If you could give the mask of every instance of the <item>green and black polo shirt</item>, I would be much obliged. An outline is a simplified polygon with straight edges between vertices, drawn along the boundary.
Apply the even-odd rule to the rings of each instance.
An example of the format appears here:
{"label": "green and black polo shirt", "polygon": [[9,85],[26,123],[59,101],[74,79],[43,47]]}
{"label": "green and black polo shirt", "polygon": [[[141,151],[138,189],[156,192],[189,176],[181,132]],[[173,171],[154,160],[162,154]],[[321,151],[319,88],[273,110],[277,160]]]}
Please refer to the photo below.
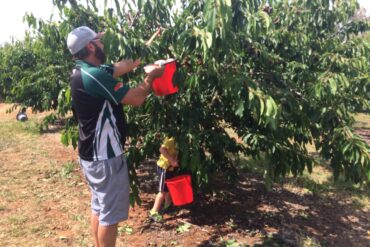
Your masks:
{"label": "green and black polo shirt", "polygon": [[117,81],[113,76],[113,65],[102,65],[97,67],[81,60],[77,60],[76,65],[72,73],[70,82],[72,98],[72,106],[74,113],[78,119],[79,129],[78,149],[80,158],[87,161],[93,161],[104,160],[116,157],[122,154],[125,140],[125,122],[123,108],[121,101],[129,89],[129,86]]}

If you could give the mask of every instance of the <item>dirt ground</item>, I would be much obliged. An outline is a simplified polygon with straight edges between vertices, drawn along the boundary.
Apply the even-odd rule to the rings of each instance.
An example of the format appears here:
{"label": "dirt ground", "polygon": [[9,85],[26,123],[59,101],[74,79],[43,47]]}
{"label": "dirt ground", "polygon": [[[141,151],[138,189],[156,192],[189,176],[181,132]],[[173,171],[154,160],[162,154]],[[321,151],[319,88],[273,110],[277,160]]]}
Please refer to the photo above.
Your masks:
{"label": "dirt ground", "polygon": [[[141,183],[141,193],[142,205],[130,209],[129,219],[119,224],[119,235],[117,246],[271,246],[370,246],[369,203],[369,191],[358,188],[348,189],[330,189],[329,182],[318,183],[312,180],[302,180],[294,178],[287,178],[284,184],[275,184],[270,192],[265,190],[262,176],[252,173],[241,173],[239,180],[233,184],[226,184],[217,178],[214,187],[219,192],[211,194],[196,193],[194,202],[188,206],[174,208],[159,222],[148,222],[147,213],[153,203],[156,190],[155,165],[149,161],[139,167],[138,172]],[[32,123],[40,120],[42,115],[29,113],[30,121],[23,123],[14,121],[16,113],[4,114],[9,105],[0,104],[0,240],[1,246],[93,246],[89,230],[90,200],[89,191],[77,164],[77,152],[70,147],[63,146],[60,142],[60,134],[57,128],[39,136]],[[327,173],[326,169],[318,166],[316,173]],[[360,130],[368,138],[369,129],[364,128]]]}

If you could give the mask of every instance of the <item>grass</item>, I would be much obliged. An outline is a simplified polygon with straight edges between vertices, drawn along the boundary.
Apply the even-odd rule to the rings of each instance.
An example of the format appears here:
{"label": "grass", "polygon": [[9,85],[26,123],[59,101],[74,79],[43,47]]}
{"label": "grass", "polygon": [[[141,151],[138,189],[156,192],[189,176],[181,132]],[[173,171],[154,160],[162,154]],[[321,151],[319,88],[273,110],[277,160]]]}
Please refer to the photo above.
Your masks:
{"label": "grass", "polygon": [[37,226],[35,227],[31,227],[30,232],[35,234],[36,233],[42,232],[42,226]]}
{"label": "grass", "polygon": [[[354,184],[345,180],[342,176],[335,182],[331,171],[325,164],[314,166],[312,173],[305,170],[302,176],[293,177],[291,173],[287,178],[278,180],[283,184],[285,189],[291,190],[293,188],[300,187],[302,188],[301,193],[306,194],[311,194],[317,196],[326,197],[333,193],[338,195],[343,198],[349,199],[351,202],[351,206],[355,209],[364,209],[370,206],[370,195],[369,186],[362,184]],[[257,173],[263,175],[263,159],[259,160],[250,160],[246,159],[242,161],[241,165],[244,171],[252,173]]]}
{"label": "grass", "polygon": [[[0,116],[0,174],[0,212],[2,216],[0,220],[0,241],[3,246],[87,246],[90,241],[89,220],[85,209],[89,206],[80,201],[88,201],[88,187],[70,188],[69,184],[73,182],[77,184],[81,183],[80,177],[74,174],[79,172],[75,162],[71,161],[77,157],[74,151],[70,151],[59,142],[58,133],[41,135],[39,131],[40,114],[29,114],[29,120],[25,122],[17,122],[14,117],[1,111]],[[58,238],[71,230],[79,233],[65,241]],[[0,105],[0,109],[5,106]],[[76,215],[75,220],[72,215]]]}
{"label": "grass", "polygon": [[77,214],[79,215],[73,215],[72,218],[73,221],[82,222],[86,220],[85,217],[85,215]]}
{"label": "grass", "polygon": [[[369,186],[365,184],[354,184],[347,181],[342,177],[341,177],[335,182],[332,174],[331,169],[325,161],[321,159],[317,159],[321,164],[314,166],[311,174],[306,169],[302,176],[293,177],[292,173],[285,179],[278,180],[282,183],[284,183],[286,188],[297,186],[303,187],[306,192],[319,196],[326,196],[330,193],[338,193],[350,199],[352,207],[356,209],[364,209],[370,205],[370,195]],[[249,157],[241,155],[233,160],[243,171],[251,173],[264,174],[264,165],[266,162],[262,154],[260,159],[255,160]],[[354,125],[355,129],[370,129],[370,115],[366,114],[359,114],[355,116],[356,122]],[[308,149],[311,154],[316,152],[314,145],[309,145]],[[231,131],[229,134],[234,135]]]}
{"label": "grass", "polygon": [[19,126],[14,126],[14,124],[10,124],[6,123],[8,124],[1,124],[0,127],[0,134],[1,132],[0,139],[0,151],[5,149],[14,145],[17,141],[14,135],[20,131],[14,128]]}
{"label": "grass", "polygon": [[318,165],[313,168],[312,174],[305,170],[302,176],[295,177],[291,176],[286,179],[283,187],[289,190],[293,188],[300,187],[304,189],[300,193],[309,194],[321,197],[328,197],[334,195],[340,199],[344,201],[350,201],[351,208],[358,209],[364,209],[369,206],[370,198],[370,192],[367,185],[359,184],[354,184],[350,182],[346,181],[341,177],[335,182],[330,170],[324,165]]}
{"label": "grass", "polygon": [[60,172],[59,171],[58,169],[54,168],[50,169],[49,169],[45,171],[44,170],[43,176],[44,174],[44,179],[51,179],[58,176]]}
{"label": "grass", "polygon": [[23,215],[13,215],[8,218],[8,222],[10,222],[11,228],[11,235],[14,237],[19,237],[25,234],[26,230],[23,226],[27,222],[28,218],[27,216]]}
{"label": "grass", "polygon": [[125,234],[130,235],[134,233],[133,228],[131,226],[127,225],[123,225],[123,226],[118,227],[118,234],[121,235]]}
{"label": "grass", "polygon": [[263,176],[264,172],[264,169],[266,161],[263,157],[262,155],[260,159],[254,159],[243,154],[239,154],[239,156],[233,161],[236,163],[237,167],[240,167],[244,172],[262,174]]}
{"label": "grass", "polygon": [[2,122],[0,125],[0,151],[16,146],[19,142],[25,139],[23,135],[39,136],[40,134],[37,124],[31,121],[23,122],[19,122],[16,121],[12,122]]}
{"label": "grass", "polygon": [[20,225],[24,224],[27,220],[27,216],[21,215],[13,215],[9,217],[9,222],[15,225]]}
{"label": "grass", "polygon": [[[354,184],[345,180],[343,177],[339,177],[338,181],[334,181],[330,167],[325,163],[315,166],[311,174],[305,171],[303,175],[292,180],[294,184],[301,186],[307,189],[314,194],[319,195],[324,195],[329,192],[338,193],[350,198],[353,208],[358,209],[363,209],[369,206],[370,200],[370,195],[369,186],[365,184]],[[354,126],[355,128],[370,129],[370,115],[366,114],[359,114],[355,116],[356,122]]]}
{"label": "grass", "polygon": [[16,201],[18,198],[18,197],[17,193],[14,192],[8,189],[9,190],[2,190],[4,191],[0,192],[0,195],[2,198],[4,200],[8,203]]}
{"label": "grass", "polygon": [[353,194],[352,197],[352,206],[356,209],[363,209],[369,206],[370,204],[370,199],[369,195],[357,194]]}
{"label": "grass", "polygon": [[370,129],[370,115],[368,114],[360,113],[355,116],[355,121],[354,128],[356,129],[361,128]]}
{"label": "grass", "polygon": [[[261,244],[255,245],[253,246],[270,247],[276,247],[287,246],[287,243],[281,239],[282,238],[275,234],[271,234],[273,235],[267,235],[264,240],[265,241]],[[297,236],[297,244],[294,246],[301,247],[320,247],[322,246],[318,240],[313,237],[310,237],[303,234],[301,234]]]}
{"label": "grass", "polygon": [[319,241],[314,238],[313,238],[306,236],[300,236],[300,238],[298,242],[298,246],[301,247],[320,247],[322,246]]}
{"label": "grass", "polygon": [[61,172],[61,176],[68,179],[72,178],[73,172],[74,171],[76,170],[77,166],[78,165],[74,162],[67,162],[67,163],[63,165]]}

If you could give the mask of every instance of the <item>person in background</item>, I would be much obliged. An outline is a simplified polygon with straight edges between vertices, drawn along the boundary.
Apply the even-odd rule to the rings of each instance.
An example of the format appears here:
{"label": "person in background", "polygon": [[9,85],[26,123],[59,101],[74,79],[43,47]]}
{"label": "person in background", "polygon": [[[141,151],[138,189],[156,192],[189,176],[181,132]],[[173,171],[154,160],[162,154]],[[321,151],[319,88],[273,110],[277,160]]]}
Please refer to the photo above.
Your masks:
{"label": "person in background", "polygon": [[21,122],[26,121],[28,120],[28,118],[26,112],[26,107],[22,107],[20,111],[17,113],[16,118],[18,121],[23,121]]}
{"label": "person in background", "polygon": [[159,159],[157,162],[157,168],[159,179],[158,193],[156,196],[154,204],[152,209],[150,210],[149,215],[152,219],[157,220],[163,203],[164,202],[163,210],[165,211],[171,204],[171,200],[167,185],[165,184],[165,180],[174,177],[174,170],[179,167],[178,160],[178,150],[175,141],[174,137],[165,137],[164,141],[159,150],[161,154]]}
{"label": "person in background", "polygon": [[72,109],[78,121],[79,129],[78,149],[80,165],[91,190],[91,226],[94,239],[95,247],[115,246],[118,222],[128,219],[129,203],[129,183],[127,163],[123,153],[123,149],[125,141],[125,126],[123,105],[141,106],[150,92],[153,80],[163,74],[163,68],[156,66],[148,73],[143,82],[136,87],[132,88],[116,79],[140,65],[140,60],[123,60],[110,65],[105,64],[106,56],[104,52],[104,46],[101,40],[103,33],[97,33],[88,27],[82,26],[71,31],[67,38],[67,46],[76,63],[71,75],[70,81],[72,100]]}

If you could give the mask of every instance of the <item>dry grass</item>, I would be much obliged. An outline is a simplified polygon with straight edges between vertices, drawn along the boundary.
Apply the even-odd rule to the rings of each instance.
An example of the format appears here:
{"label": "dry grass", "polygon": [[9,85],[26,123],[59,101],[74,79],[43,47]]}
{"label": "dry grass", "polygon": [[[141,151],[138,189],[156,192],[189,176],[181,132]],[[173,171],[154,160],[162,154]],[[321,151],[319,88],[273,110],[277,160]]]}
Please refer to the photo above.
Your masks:
{"label": "dry grass", "polygon": [[370,129],[370,115],[368,114],[360,113],[355,116],[356,123],[354,124],[355,128],[363,128]]}
{"label": "dry grass", "polygon": [[[15,113],[9,114],[4,114],[5,104],[0,104],[0,134],[0,171],[1,175],[0,180],[0,241],[3,246],[86,246],[89,238],[88,221],[85,216],[89,214],[88,204],[89,192],[80,178],[72,173],[70,169],[77,169],[77,166],[71,166],[77,157],[74,151],[61,145],[59,141],[60,136],[55,134],[47,134],[39,136],[35,122],[39,119],[38,115],[29,114],[30,120],[23,123],[15,121]],[[71,236],[78,227],[79,237]],[[85,213],[81,217],[81,211]]]}

